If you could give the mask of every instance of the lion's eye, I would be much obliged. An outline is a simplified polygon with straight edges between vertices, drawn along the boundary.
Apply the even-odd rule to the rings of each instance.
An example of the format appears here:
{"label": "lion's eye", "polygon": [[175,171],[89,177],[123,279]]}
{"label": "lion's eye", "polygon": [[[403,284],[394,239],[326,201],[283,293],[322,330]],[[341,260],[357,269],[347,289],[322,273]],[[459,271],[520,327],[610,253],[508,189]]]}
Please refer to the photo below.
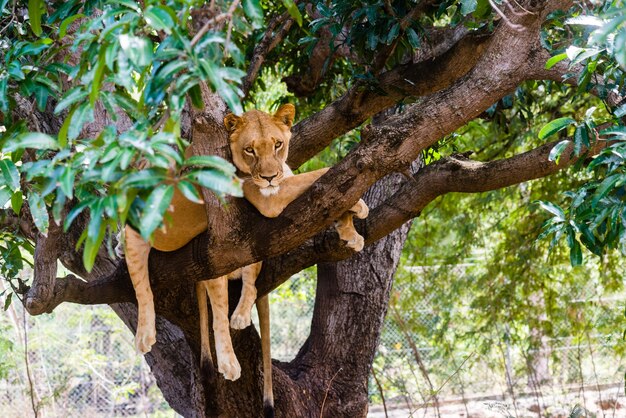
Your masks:
{"label": "lion's eye", "polygon": [[283,143],[282,141],[277,141],[275,144],[275,149],[278,149],[282,147]]}
{"label": "lion's eye", "polygon": [[248,147],[244,149],[245,152],[249,154],[254,155],[254,149],[252,147]]}

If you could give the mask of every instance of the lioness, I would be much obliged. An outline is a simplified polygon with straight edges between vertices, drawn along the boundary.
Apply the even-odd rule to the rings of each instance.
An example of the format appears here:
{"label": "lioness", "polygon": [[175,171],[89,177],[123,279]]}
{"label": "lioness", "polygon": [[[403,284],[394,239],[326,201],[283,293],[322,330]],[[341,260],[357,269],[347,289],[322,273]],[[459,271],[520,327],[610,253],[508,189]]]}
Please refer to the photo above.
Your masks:
{"label": "lioness", "polygon": [[[287,104],[280,107],[274,115],[254,110],[246,112],[240,117],[230,114],[225,117],[224,123],[230,134],[230,146],[234,164],[244,178],[244,196],[266,217],[277,217],[287,205],[309,188],[327,169],[294,175],[286,164],[292,125],[295,114],[294,105]],[[215,279],[199,282],[196,287],[200,313],[201,349],[201,361],[203,369],[212,364],[208,331],[208,314],[206,297],[208,293],[212,309],[218,370],[226,379],[233,380],[239,378],[241,369],[233,350],[229,330],[227,280],[241,277],[243,281],[241,298],[230,320],[230,327],[237,329],[243,329],[251,324],[250,312],[256,298],[255,282],[263,262],[257,262]],[[126,238],[126,259],[138,302],[138,323],[135,341],[137,349],[145,354],[155,342],[155,317],[153,299],[148,276],[148,257],[150,246],[137,232],[127,226],[125,230]],[[170,211],[171,221],[164,230],[156,231],[152,247],[162,251],[172,251],[180,248],[208,227],[204,206],[189,201],[177,191],[173,198]],[[273,414],[273,403],[269,330],[269,306],[267,296],[256,300],[260,323],[262,346],[264,381],[264,407],[267,415]],[[350,247],[357,251],[363,249],[363,238],[355,230],[352,221],[353,215],[364,219],[368,214],[368,206],[360,200],[334,224],[340,237]]]}

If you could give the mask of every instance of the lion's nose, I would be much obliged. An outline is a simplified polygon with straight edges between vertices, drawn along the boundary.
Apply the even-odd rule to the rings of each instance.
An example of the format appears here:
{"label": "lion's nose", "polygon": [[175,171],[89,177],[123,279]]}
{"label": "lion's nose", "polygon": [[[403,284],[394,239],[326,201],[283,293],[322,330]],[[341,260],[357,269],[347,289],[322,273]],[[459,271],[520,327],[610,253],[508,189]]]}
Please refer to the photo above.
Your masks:
{"label": "lion's nose", "polygon": [[272,183],[270,182],[278,175],[274,174],[276,175],[266,176],[261,175],[260,177],[268,181],[268,183]]}

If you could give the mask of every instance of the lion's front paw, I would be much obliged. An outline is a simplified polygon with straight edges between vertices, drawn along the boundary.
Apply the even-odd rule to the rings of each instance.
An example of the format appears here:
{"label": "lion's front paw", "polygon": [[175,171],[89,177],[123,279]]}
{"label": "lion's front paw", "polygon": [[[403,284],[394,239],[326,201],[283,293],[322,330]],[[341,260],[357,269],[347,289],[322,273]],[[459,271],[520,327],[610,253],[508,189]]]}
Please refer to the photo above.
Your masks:
{"label": "lion's front paw", "polygon": [[230,323],[230,327],[234,329],[238,329],[239,330],[244,329],[251,325],[251,318],[250,311],[246,312],[240,312],[239,309],[236,309],[231,317]]}
{"label": "lion's front paw", "polygon": [[369,208],[365,202],[361,199],[359,199],[359,200],[350,210],[350,212],[353,212],[356,217],[360,219],[366,219],[369,214]]}
{"label": "lion's front paw", "polygon": [[154,327],[148,326],[140,326],[137,330],[135,337],[135,346],[138,351],[143,354],[149,352],[156,341],[156,331]]}
{"label": "lion's front paw", "polygon": [[347,246],[357,252],[359,252],[363,249],[364,245],[364,238],[360,235],[356,234],[351,240],[347,241]]}
{"label": "lion's front paw", "polygon": [[239,363],[233,351],[225,353],[218,353],[218,371],[223,375],[225,379],[233,381],[237,380],[241,374],[241,368]]}

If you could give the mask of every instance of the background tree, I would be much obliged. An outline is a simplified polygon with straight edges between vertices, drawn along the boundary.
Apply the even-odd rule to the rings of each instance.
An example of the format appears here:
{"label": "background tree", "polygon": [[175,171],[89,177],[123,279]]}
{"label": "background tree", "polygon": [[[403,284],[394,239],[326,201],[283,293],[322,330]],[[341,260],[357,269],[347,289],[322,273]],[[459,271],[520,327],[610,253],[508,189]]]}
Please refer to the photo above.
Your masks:
{"label": "background tree", "polygon": [[[624,35],[622,2],[526,1],[472,1],[260,2],[78,2],[48,3],[38,0],[2,2],[0,100],[3,122],[0,199],[3,205],[2,273],[32,315],[51,311],[60,303],[109,304],[134,331],[134,295],[124,263],[112,254],[118,225],[131,220],[146,238],[160,225],[175,186],[193,200],[205,200],[210,229],[175,253],[151,253],[150,269],[158,316],[156,345],[146,357],[170,406],[185,416],[253,416],[261,411],[260,343],[253,327],[232,334],[243,377],[234,383],[199,375],[197,356],[199,345],[194,284],[259,260],[266,261],[257,287],[264,295],[307,266],[319,265],[315,309],[310,336],[292,362],[274,364],[276,406],[279,416],[363,416],[367,409],[367,379],[390,296],[391,285],[410,223],[434,198],[450,192],[479,193],[546,176],[608,148],[591,166],[618,174],[609,181],[589,183],[568,212],[545,200],[541,205],[555,216],[545,231],[567,239],[574,265],[582,260],[581,243],[599,255],[622,237],[621,209],[620,97],[623,59],[618,45]],[[241,194],[232,166],[218,157],[228,157],[227,136],[221,123],[228,107],[236,112],[263,99],[264,81],[260,70],[283,77],[302,118],[294,127],[288,164],[295,169],[328,147],[340,150],[342,157],[325,177],[275,219],[264,219],[245,200],[225,196]],[[510,118],[505,98],[521,86],[527,97],[514,97],[526,115],[527,132],[532,133],[551,119],[533,120],[540,93],[555,88],[563,92],[553,96],[561,104],[579,94],[598,95],[604,107],[595,114],[585,108],[570,110],[574,118],[553,120],[536,135],[523,136],[525,152],[511,148],[476,154],[486,160],[479,162],[440,146],[463,136],[461,128],[477,118]],[[355,257],[327,227],[363,194],[373,211],[359,226],[369,246]],[[30,261],[31,252],[35,278],[29,285],[20,280],[20,272]],[[85,281],[72,276],[56,278],[57,260]],[[571,130],[572,140],[545,143],[546,137]],[[190,141],[196,156],[185,160],[182,150]],[[499,141],[485,133],[484,150]],[[605,13],[611,20],[588,17],[595,12]],[[204,186],[202,197],[195,193],[193,184]],[[563,81],[576,87],[554,87]]]}

